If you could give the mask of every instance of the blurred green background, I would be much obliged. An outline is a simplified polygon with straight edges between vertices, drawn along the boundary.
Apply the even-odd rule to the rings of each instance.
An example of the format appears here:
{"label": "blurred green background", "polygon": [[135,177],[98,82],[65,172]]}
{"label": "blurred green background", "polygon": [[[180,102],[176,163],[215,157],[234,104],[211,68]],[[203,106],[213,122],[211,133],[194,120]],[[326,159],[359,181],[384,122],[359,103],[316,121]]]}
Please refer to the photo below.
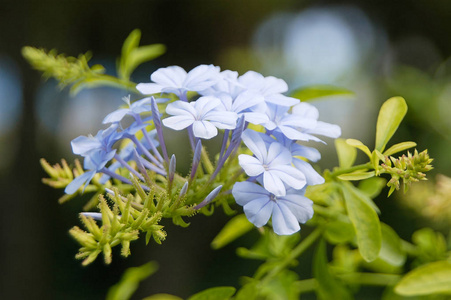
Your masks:
{"label": "blurred green background", "polygon": [[[117,282],[125,268],[156,260],[161,269],[141,285],[134,298],[139,299],[153,293],[170,293],[186,297],[202,289],[216,285],[239,285],[238,275],[252,275],[259,263],[245,261],[235,256],[234,249],[238,246],[250,246],[257,236],[255,232],[218,251],[211,250],[209,243],[228,218],[220,211],[211,217],[197,216],[187,230],[167,224],[168,237],[162,247],[153,243],[146,247],[142,239],[132,244],[132,256],[126,259],[114,254],[113,263],[107,267],[100,259],[84,269],[74,257],[79,246],[69,237],[68,230],[79,223],[77,214],[89,196],[60,205],[56,202],[63,192],[42,185],[40,179],[45,175],[39,165],[39,158],[44,157],[52,164],[64,157],[71,161],[70,142],[75,137],[99,131],[103,117],[119,105],[126,92],[110,88],[86,90],[71,98],[66,90],[60,90],[53,80],[43,81],[39,72],[33,70],[21,56],[21,48],[26,45],[51,49],[73,56],[90,51],[94,54],[91,63],[102,63],[112,75],[123,41],[134,28],[142,30],[142,44],[162,43],[167,46],[167,54],[138,68],[132,79],[136,82],[148,82],[150,74],[159,67],[178,65],[188,70],[202,63],[213,64],[242,73],[250,69],[285,79],[291,88],[312,84],[333,84],[356,91],[355,99],[328,99],[314,103],[321,111],[321,120],[342,125],[344,138],[357,138],[372,146],[378,108],[384,100],[396,95],[404,96],[410,108],[406,119],[392,142],[411,140],[418,142],[418,150],[428,149],[435,161],[431,179],[438,173],[451,176],[450,140],[451,136],[451,66],[448,59],[451,55],[451,2],[444,0],[297,1],[293,0],[270,1],[254,0],[180,1],[58,0],[2,0],[0,7],[0,147],[1,213],[0,299],[103,299],[109,286]],[[446,232],[450,227],[435,224],[404,205],[398,192],[394,197],[376,202],[382,207],[381,219],[394,227],[403,238],[408,239],[413,231],[423,226],[434,226]],[[333,140],[327,140],[329,146],[321,146],[323,168],[333,167],[337,160],[332,148]],[[309,262],[298,268],[302,278],[308,278]],[[374,300],[380,297],[380,290],[369,290]],[[183,149],[175,150],[177,157],[183,155]]]}

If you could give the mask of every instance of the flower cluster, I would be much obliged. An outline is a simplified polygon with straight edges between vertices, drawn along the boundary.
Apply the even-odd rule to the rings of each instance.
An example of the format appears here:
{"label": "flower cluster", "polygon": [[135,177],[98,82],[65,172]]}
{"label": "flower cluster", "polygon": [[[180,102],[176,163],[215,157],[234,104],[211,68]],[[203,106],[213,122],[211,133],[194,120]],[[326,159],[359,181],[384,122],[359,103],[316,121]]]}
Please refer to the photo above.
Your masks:
{"label": "flower cluster", "polygon": [[[285,81],[271,76],[265,77],[258,73],[250,71],[241,76],[235,71],[220,71],[219,66],[201,65],[188,72],[177,66],[158,69],[151,76],[151,83],[140,83],[135,87],[146,97],[132,103],[126,98],[126,107],[113,112],[106,116],[103,123],[112,125],[106,129],[99,131],[96,136],[81,136],[72,141],[73,152],[84,157],[84,167],[87,171],[76,178],[66,187],[66,193],[71,194],[86,186],[97,173],[103,173],[101,183],[113,178],[127,184],[132,184],[130,177],[137,178],[143,190],[150,191],[156,184],[149,179],[149,174],[157,174],[165,183],[170,194],[176,171],[176,160],[174,154],[169,159],[163,134],[163,126],[175,130],[187,130],[193,153],[193,161],[190,173],[183,181],[182,191],[185,196],[198,177],[197,170],[204,151],[201,140],[215,138],[219,129],[224,130],[221,150],[210,172],[201,172],[205,179],[203,183],[211,192],[201,201],[192,203],[197,210],[209,204],[220,193],[222,186],[218,176],[228,161],[237,160],[247,177],[244,182],[240,172],[228,176],[235,179],[229,191],[222,191],[223,195],[232,193],[236,203],[243,206],[247,218],[257,227],[265,226],[272,217],[272,227],[277,234],[286,235],[300,230],[299,223],[304,223],[313,216],[312,202],[303,195],[307,185],[323,184],[324,180],[306,160],[314,162],[320,159],[320,154],[316,149],[298,144],[298,141],[323,141],[315,135],[337,138],[341,133],[339,126],[318,121],[318,110],[311,105],[283,94],[289,90]],[[125,128],[120,123],[125,116],[132,116],[133,123]],[[114,146],[118,141],[131,141],[119,151]],[[164,114],[160,113],[158,105],[165,108]],[[129,176],[123,174],[125,169]]]}

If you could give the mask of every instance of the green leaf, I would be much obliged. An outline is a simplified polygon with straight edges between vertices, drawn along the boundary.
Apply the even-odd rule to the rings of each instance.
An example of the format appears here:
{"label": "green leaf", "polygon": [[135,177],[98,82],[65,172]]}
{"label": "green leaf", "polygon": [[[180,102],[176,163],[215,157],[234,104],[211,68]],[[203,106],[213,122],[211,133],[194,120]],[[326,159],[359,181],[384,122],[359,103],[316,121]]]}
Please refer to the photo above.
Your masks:
{"label": "green leaf", "polygon": [[368,147],[364,145],[361,141],[354,139],[348,139],[347,138],[346,143],[351,146],[359,149],[362,151],[371,159],[372,155],[371,152]]}
{"label": "green leaf", "polygon": [[249,222],[244,214],[241,214],[234,217],[230,220],[213,240],[210,246],[214,249],[218,249],[221,248],[248,232],[254,228],[253,224]]}
{"label": "green leaf", "polygon": [[151,45],[143,46],[135,49],[131,52],[127,58],[126,66],[126,70],[127,74],[131,74],[138,66],[145,62],[149,61],[158,57],[165,53],[166,49],[165,45],[159,44],[153,44]]}
{"label": "green leaf", "polygon": [[366,171],[368,172],[362,171],[355,171],[355,172],[343,174],[336,177],[340,179],[340,180],[353,181],[357,181],[367,179],[375,176],[375,172],[373,171]]}
{"label": "green leaf", "polygon": [[335,140],[335,145],[337,152],[339,162],[339,166],[342,168],[347,168],[351,167],[354,163],[356,158],[357,152],[355,148],[347,144],[345,140],[339,138]]}
{"label": "green leaf", "polygon": [[256,299],[256,298],[258,294],[256,283],[257,282],[252,281],[252,282],[245,284],[237,293],[235,297],[235,300],[251,300]]}
{"label": "green leaf", "polygon": [[375,149],[381,152],[384,150],[386,145],[396,131],[404,117],[407,111],[407,105],[405,101],[402,97],[392,97],[385,102],[382,106],[379,112],[377,123],[376,132],[376,145]]}
{"label": "green leaf", "polygon": [[404,142],[396,144],[392,146],[387,150],[382,155],[389,156],[402,151],[415,147],[416,147],[417,143],[413,142],[408,141],[410,142]]}
{"label": "green leaf", "polygon": [[330,85],[313,85],[315,86],[310,86],[298,89],[292,92],[290,96],[301,100],[302,101],[309,101],[316,100],[320,98],[336,96],[353,96],[355,95],[352,91],[342,88]]}
{"label": "green leaf", "polygon": [[141,31],[135,28],[126,39],[123,44],[122,49],[121,57],[118,64],[117,68],[119,77],[124,80],[128,80],[133,71],[141,64],[148,61],[153,59],[161,55],[165,52],[165,46],[161,44],[156,44],[145,46],[139,47],[139,44],[141,36]]}
{"label": "green leaf", "polygon": [[406,274],[395,287],[395,292],[401,295],[406,296],[426,295],[435,294],[451,294],[451,263],[447,261],[439,261],[420,266],[407,274]]}
{"label": "green leaf", "polygon": [[374,260],[377,258],[381,248],[382,240],[380,222],[375,210],[368,202],[360,191],[350,184],[344,183],[342,186],[348,214],[351,221],[353,223],[357,238],[357,243],[361,254],[365,261],[369,262]]}
{"label": "green leaf", "polygon": [[172,295],[168,294],[164,294],[162,292],[161,294],[157,294],[147,297],[141,300],[183,300],[182,298]]}
{"label": "green leaf", "polygon": [[324,225],[324,237],[331,243],[336,244],[349,242],[353,240],[355,236],[355,231],[353,226],[350,222],[336,221],[332,221]]}
{"label": "green leaf", "polygon": [[332,275],[330,271],[327,263],[326,244],[324,240],[321,240],[317,248],[313,261],[313,274],[317,281],[319,286],[316,290],[317,295],[319,299],[335,299],[339,300],[344,299],[352,299],[352,297],[348,290]]}
{"label": "green leaf", "polygon": [[358,186],[359,190],[372,199],[373,199],[380,194],[382,190],[386,185],[386,179],[381,177],[373,177],[361,181]]}
{"label": "green leaf", "polygon": [[387,224],[381,223],[382,243],[381,250],[379,254],[379,258],[380,258],[391,265],[397,267],[403,266],[406,260],[406,253],[402,249],[401,240],[395,231],[389,226]]}
{"label": "green leaf", "polygon": [[226,300],[231,298],[235,292],[237,290],[233,287],[213,287],[215,288],[210,288],[201,292],[198,293],[188,298],[188,300]]}
{"label": "green leaf", "polygon": [[130,298],[136,290],[138,288],[139,282],[145,279],[157,271],[158,267],[157,263],[153,262],[150,262],[139,267],[135,267],[129,268],[125,271],[119,283],[111,287],[108,291],[106,299],[109,300],[126,300]]}

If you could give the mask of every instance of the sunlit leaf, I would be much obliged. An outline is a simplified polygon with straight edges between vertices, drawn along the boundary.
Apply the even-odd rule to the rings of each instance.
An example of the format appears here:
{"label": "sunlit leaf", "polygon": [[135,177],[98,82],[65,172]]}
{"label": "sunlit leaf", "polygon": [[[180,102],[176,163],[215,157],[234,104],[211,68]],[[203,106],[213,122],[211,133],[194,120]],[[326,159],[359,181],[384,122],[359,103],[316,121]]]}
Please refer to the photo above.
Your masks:
{"label": "sunlit leaf", "polygon": [[213,249],[218,249],[223,247],[246,233],[254,228],[253,224],[249,222],[244,214],[241,214],[234,217],[230,220],[228,222],[219,233],[212,241],[211,245]]}
{"label": "sunlit leaf", "polygon": [[225,300],[230,299],[233,294],[235,293],[236,289],[233,287],[213,287],[215,288],[210,288],[201,292],[198,293],[188,298],[188,300]]}
{"label": "sunlit leaf", "polygon": [[337,176],[340,180],[353,181],[355,181],[367,179],[375,176],[375,172],[373,171],[366,171],[368,172],[362,171],[355,171],[357,172],[348,173]]}
{"label": "sunlit leaf", "polygon": [[353,240],[355,236],[355,231],[353,226],[350,222],[336,221],[331,221],[324,225],[324,237],[330,242],[334,244],[349,242]]}
{"label": "sunlit leaf", "polygon": [[139,282],[145,279],[157,271],[158,265],[154,262],[150,262],[146,264],[139,267],[135,267],[129,268],[125,271],[119,283],[111,287],[108,292],[106,299],[109,300],[126,300],[130,298],[136,290],[138,288]]}
{"label": "sunlit leaf", "polygon": [[326,244],[322,239],[318,245],[314,258],[313,263],[313,274],[317,281],[319,286],[316,290],[317,295],[319,299],[352,299],[352,297],[348,290],[331,274],[327,263]]}
{"label": "sunlit leaf", "polygon": [[362,151],[371,159],[372,154],[368,147],[364,145],[361,141],[354,139],[347,139],[346,142],[349,145],[359,149]]}
{"label": "sunlit leaf", "polygon": [[401,244],[401,240],[395,231],[389,226],[387,224],[381,223],[382,243],[381,252],[380,250],[379,257],[388,263],[394,266],[403,266],[406,260],[406,255],[402,248]]}
{"label": "sunlit leaf", "polygon": [[360,192],[350,184],[343,184],[343,192],[349,217],[354,226],[356,233],[359,250],[363,258],[368,262],[376,259],[380,251],[382,242],[380,222],[376,212],[364,198]]}
{"label": "sunlit leaf", "polygon": [[339,162],[339,166],[343,168],[347,168],[351,167],[354,163],[356,158],[357,152],[355,148],[347,144],[344,139],[339,138],[335,140],[335,145],[337,152]]}
{"label": "sunlit leaf", "polygon": [[382,106],[379,112],[377,123],[376,132],[376,144],[375,149],[383,152],[386,145],[396,131],[404,117],[407,112],[407,105],[405,101],[402,97],[392,97],[385,102]]}
{"label": "sunlit leaf", "polygon": [[415,147],[416,147],[417,144],[414,142],[401,142],[403,143],[399,143],[392,146],[383,153],[383,155],[388,156],[389,156],[402,151]]}
{"label": "sunlit leaf", "polygon": [[410,296],[436,294],[451,294],[451,262],[445,261],[438,261],[423,265],[413,270],[404,276],[396,286],[395,288],[395,292],[401,295]]}
{"label": "sunlit leaf", "polygon": [[341,96],[351,97],[355,95],[352,91],[342,88],[330,85],[316,85],[312,86],[309,86],[302,88],[296,90],[292,92],[290,96],[301,100],[302,101],[311,101],[326,97]]}
{"label": "sunlit leaf", "polygon": [[251,300],[256,299],[257,295],[257,287],[255,282],[251,282],[246,284],[236,293],[235,300]]}
{"label": "sunlit leaf", "polygon": [[369,197],[373,199],[374,198],[380,194],[382,190],[386,185],[387,180],[385,178],[379,177],[373,177],[361,181],[358,186],[359,190],[361,191]]}

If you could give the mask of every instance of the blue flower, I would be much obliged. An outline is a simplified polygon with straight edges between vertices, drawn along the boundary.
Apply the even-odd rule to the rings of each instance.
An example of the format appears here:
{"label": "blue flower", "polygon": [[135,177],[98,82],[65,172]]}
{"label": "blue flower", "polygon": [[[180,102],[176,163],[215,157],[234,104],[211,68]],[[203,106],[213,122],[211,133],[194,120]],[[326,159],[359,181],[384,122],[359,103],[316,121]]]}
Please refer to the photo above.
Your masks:
{"label": "blue flower", "polygon": [[174,116],[161,120],[165,126],[175,130],[182,130],[192,125],[194,136],[199,138],[210,139],[218,134],[217,128],[224,129],[233,129],[236,127],[237,113],[232,112],[217,110],[221,103],[219,99],[212,97],[206,96],[204,97],[200,97],[197,101],[188,103],[183,101],[178,101],[168,104],[166,111],[169,114]]}
{"label": "blue flower", "polygon": [[117,133],[118,125],[114,124],[104,130],[99,130],[96,136],[89,135],[87,136],[80,136],[71,141],[73,153],[83,156],[87,156],[91,152],[99,150],[102,150],[107,153],[113,151],[112,147],[116,142],[122,138],[122,134],[118,132]]}
{"label": "blue flower", "polygon": [[241,85],[245,86],[248,90],[260,93],[264,98],[265,102],[289,107],[294,105],[300,102],[299,100],[291,97],[286,96],[281,93],[288,92],[288,86],[284,80],[271,76],[265,77],[259,73],[252,71],[248,71],[243,75],[239,77],[238,81]]}
{"label": "blue flower", "polygon": [[[151,98],[146,98],[130,103],[130,97],[124,97],[123,99],[130,108],[123,108],[112,112],[105,117],[102,124],[113,123],[117,123],[121,121],[126,115],[130,115],[137,119],[141,113],[151,111]],[[166,100],[168,99],[163,99]]]}
{"label": "blue flower", "polygon": [[221,107],[223,110],[230,111],[237,113],[239,118],[243,114],[245,118],[245,121],[254,124],[262,124],[268,122],[268,118],[266,114],[257,111],[253,111],[252,108],[257,106],[262,103],[264,99],[261,95],[253,93],[254,92],[245,91],[240,93],[234,98],[230,95],[225,93],[221,93],[217,96],[221,101]]}
{"label": "blue flower", "polygon": [[[313,127],[300,127],[298,128],[300,136],[302,137],[298,139],[307,141],[311,140],[319,142],[324,142],[312,134],[315,134],[333,138],[338,138],[341,134],[341,129],[338,125],[326,123],[320,121],[316,121],[316,125],[312,128]],[[304,102],[295,105],[292,109],[292,115],[298,118],[314,120],[317,120],[319,115],[318,109],[312,105]]]}
{"label": "blue flower", "polygon": [[200,65],[187,73],[184,69],[178,66],[172,66],[164,68],[160,68],[151,75],[151,79],[154,83],[139,83],[136,87],[141,93],[146,95],[160,93],[174,93],[180,98],[188,91],[202,91],[217,83],[220,78],[219,75],[220,68],[212,65]]}
{"label": "blue flower", "polygon": [[115,155],[115,151],[106,152],[100,149],[99,150],[91,151],[90,150],[89,155],[85,156],[84,161],[84,169],[89,171],[82,174],[74,179],[70,184],[65,187],[65,193],[70,194],[75,193],[84,183],[84,189],[93,178],[97,172],[100,172],[105,166]]}
{"label": "blue flower", "polygon": [[251,150],[255,157],[244,154],[238,156],[240,166],[244,169],[245,173],[250,176],[262,176],[265,189],[277,196],[284,196],[286,192],[285,184],[295,189],[300,189],[304,187],[307,182],[303,173],[291,165],[292,161],[292,157],[290,151],[281,144],[275,141],[267,147],[265,142],[261,136],[257,132],[247,129],[242,133],[242,139],[246,146]]}
{"label": "blue flower", "polygon": [[281,196],[277,196],[255,183],[249,182],[236,182],[232,190],[232,193],[237,203],[242,206],[248,220],[257,227],[263,227],[269,220],[272,216],[272,226],[276,234],[283,235],[290,235],[300,230],[300,223],[304,223],[313,217],[313,211],[312,206],[313,202],[304,196],[304,190],[299,191],[294,189],[288,188],[285,195]]}

